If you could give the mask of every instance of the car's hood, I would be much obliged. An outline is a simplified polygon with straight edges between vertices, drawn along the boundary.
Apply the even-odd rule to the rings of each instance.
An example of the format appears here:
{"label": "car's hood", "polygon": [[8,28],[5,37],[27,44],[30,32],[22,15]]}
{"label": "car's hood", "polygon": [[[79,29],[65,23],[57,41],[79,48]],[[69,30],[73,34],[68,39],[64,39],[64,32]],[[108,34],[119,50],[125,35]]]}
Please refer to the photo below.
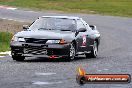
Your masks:
{"label": "car's hood", "polygon": [[57,30],[59,31],[53,30],[47,30],[43,31],[23,31],[19,32],[16,34],[14,35],[17,37],[31,38],[44,39],[67,39],[65,40],[69,39],[67,40],[72,39],[75,37],[75,33],[74,32],[66,31],[61,31]]}

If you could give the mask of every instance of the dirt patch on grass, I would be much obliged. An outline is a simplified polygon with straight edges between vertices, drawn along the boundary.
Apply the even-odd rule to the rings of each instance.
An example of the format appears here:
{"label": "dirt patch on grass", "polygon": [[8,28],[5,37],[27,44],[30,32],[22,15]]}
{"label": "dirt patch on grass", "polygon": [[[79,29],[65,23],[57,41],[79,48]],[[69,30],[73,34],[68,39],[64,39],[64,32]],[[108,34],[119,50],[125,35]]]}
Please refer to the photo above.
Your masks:
{"label": "dirt patch on grass", "polygon": [[0,19],[0,32],[10,32],[14,34],[15,33],[23,30],[23,27],[22,29],[23,25],[29,25],[31,23],[21,22],[10,20]]}

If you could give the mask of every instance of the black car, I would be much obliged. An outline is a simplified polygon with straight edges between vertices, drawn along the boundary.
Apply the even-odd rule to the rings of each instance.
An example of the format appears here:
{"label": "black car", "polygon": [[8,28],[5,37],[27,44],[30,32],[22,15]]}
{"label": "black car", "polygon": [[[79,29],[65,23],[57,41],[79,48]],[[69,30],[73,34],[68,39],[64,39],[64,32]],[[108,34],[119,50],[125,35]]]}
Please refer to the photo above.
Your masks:
{"label": "black car", "polygon": [[88,57],[93,57],[93,58],[97,57],[98,47],[100,43],[100,35],[98,31],[94,25],[88,25],[83,19],[78,17],[60,16],[44,16],[40,17],[29,26],[23,26],[24,31],[19,32],[13,36],[10,46],[11,46],[11,52],[13,60],[19,61],[23,61],[25,58],[26,57],[32,57],[30,56],[39,57],[45,57],[54,59],[55,58],[64,58],[67,60],[73,60],[76,55],[85,54],[87,58]]}

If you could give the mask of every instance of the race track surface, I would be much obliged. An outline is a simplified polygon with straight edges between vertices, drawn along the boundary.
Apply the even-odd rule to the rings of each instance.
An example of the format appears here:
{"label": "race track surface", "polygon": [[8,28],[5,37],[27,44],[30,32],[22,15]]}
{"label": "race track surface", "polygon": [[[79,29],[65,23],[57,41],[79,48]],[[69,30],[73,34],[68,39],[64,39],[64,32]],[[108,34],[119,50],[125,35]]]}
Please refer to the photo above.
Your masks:
{"label": "race track surface", "polygon": [[77,57],[75,61],[69,62],[65,62],[58,60],[49,60],[42,58],[28,58],[23,62],[19,62],[13,61],[11,57],[9,56],[4,57],[0,57],[0,88],[81,88],[132,88],[132,83],[128,84],[87,84],[83,86],[78,85],[76,82],[76,75],[77,71],[76,71],[78,66],[82,66],[87,72],[89,74],[96,74],[94,73],[103,74],[111,74],[109,73],[116,74],[131,74],[132,76],[132,18],[121,17],[105,16],[98,15],[78,14],[62,14],[60,13],[42,12],[26,11],[17,9],[13,10],[10,9],[0,8],[0,18],[9,19],[20,21],[32,21],[36,19],[40,16],[47,15],[60,15],[77,16],[82,17],[88,24],[92,24],[96,25],[101,34],[101,43],[99,47],[99,55],[97,58],[93,58],[89,59],[82,56]]}

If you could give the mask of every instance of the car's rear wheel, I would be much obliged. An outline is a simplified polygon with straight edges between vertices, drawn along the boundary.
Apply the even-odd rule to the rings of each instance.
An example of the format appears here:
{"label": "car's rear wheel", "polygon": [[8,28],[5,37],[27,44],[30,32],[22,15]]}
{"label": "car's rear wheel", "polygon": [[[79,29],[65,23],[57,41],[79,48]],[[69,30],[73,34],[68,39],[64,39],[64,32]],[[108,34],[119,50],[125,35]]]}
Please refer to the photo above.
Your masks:
{"label": "car's rear wheel", "polygon": [[25,57],[21,56],[12,56],[13,60],[20,61],[24,61]]}
{"label": "car's rear wheel", "polygon": [[68,58],[68,61],[70,61],[74,60],[76,52],[75,46],[72,42],[70,45],[70,46]]}
{"label": "car's rear wheel", "polygon": [[86,58],[92,57],[90,58],[96,58],[98,54],[98,45],[96,41],[94,41],[93,50],[92,48],[91,52],[86,54]]}

